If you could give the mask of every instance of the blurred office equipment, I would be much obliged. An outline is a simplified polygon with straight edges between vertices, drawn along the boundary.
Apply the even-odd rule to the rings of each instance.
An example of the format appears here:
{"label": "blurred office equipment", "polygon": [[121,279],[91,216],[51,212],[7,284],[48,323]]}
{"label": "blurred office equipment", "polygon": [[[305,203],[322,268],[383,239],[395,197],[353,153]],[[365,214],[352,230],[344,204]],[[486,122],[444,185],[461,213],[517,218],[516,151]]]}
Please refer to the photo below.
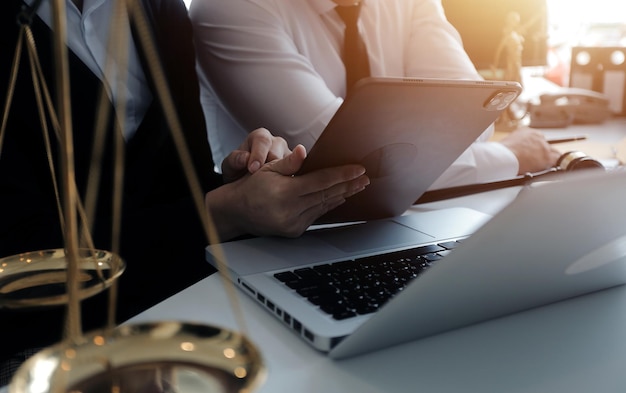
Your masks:
{"label": "blurred office equipment", "polygon": [[573,123],[580,124],[595,124],[602,123],[612,115],[609,98],[604,94],[594,91],[588,89],[571,87],[567,88],[563,87],[553,92],[540,94],[538,97],[531,99],[528,103],[528,113],[530,117],[530,122],[528,126],[538,128],[560,128],[565,127]]}
{"label": "blurred office equipment", "polygon": [[602,93],[608,97],[610,110],[615,114],[620,115],[626,115],[626,102],[624,99],[624,93],[626,89],[626,47],[611,46],[603,47],[591,47],[577,46],[572,48],[571,65],[569,83],[571,87],[587,89]]}

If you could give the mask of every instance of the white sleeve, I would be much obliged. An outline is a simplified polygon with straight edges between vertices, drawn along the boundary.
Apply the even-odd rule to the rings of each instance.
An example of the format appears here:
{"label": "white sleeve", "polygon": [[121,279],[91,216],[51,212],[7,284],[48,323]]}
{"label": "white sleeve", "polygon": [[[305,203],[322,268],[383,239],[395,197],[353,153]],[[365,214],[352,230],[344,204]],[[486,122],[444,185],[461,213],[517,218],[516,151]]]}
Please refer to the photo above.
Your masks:
{"label": "white sleeve", "polygon": [[497,142],[478,142],[472,144],[433,184],[429,189],[437,189],[476,183],[483,183],[509,179],[518,175],[518,162],[516,157],[508,148]]}
{"label": "white sleeve", "polygon": [[[264,126],[274,134],[284,137],[292,148],[297,144],[302,144],[309,150],[344,100],[332,93],[306,57],[300,54],[294,44],[285,20],[270,2],[260,4],[244,0],[212,0],[191,2],[190,15],[194,28],[198,61],[201,70],[228,111],[247,131]],[[298,89],[288,88],[299,85]]]}
{"label": "white sleeve", "polygon": [[440,0],[412,0],[413,5],[410,11],[410,35],[405,57],[405,67],[407,76],[416,76],[430,78],[464,79],[477,80],[482,79],[464,49],[461,38],[458,32],[446,19]]}

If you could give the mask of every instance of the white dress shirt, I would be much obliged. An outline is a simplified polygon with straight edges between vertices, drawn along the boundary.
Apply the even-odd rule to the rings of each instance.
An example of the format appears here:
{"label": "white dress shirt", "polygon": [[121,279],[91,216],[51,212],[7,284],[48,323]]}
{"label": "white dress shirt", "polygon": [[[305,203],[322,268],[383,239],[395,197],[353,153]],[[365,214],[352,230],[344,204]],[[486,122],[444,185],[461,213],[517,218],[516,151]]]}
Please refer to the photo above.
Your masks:
{"label": "white dress shirt", "polygon": [[[66,0],[67,28],[67,44],[70,50],[84,62],[96,76],[105,82],[110,99],[114,101],[123,97],[125,104],[125,115],[123,121],[119,118],[121,111],[117,112],[118,118],[124,125],[124,135],[127,140],[132,137],[143,118],[152,99],[152,95],[149,88],[138,57],[136,48],[132,39],[128,40],[128,54],[125,65],[117,61],[111,66],[106,78],[104,77],[108,59],[126,57],[124,56],[111,56],[109,44],[110,38],[116,36],[110,33],[110,23],[102,21],[108,21],[112,18],[115,1],[107,0],[83,0],[83,9],[82,14],[71,0]],[[52,27],[52,10],[50,1],[43,1],[38,9],[37,14],[48,26]],[[122,36],[130,37],[129,25],[127,21],[122,24],[123,30],[116,32]],[[123,68],[126,75],[123,83],[116,83],[117,74]],[[27,4],[32,4],[35,0],[25,0]]]}
{"label": "white dress shirt", "polygon": [[[217,164],[242,142],[249,131],[262,126],[286,139],[291,147],[301,143],[309,150],[344,100],[345,92],[345,74],[341,54],[344,24],[334,9],[336,5],[332,0],[194,0],[189,9],[194,28],[203,101],[214,158]],[[459,33],[446,21],[440,0],[364,0],[360,20],[360,28],[369,53],[371,76],[476,79],[481,78],[463,49]],[[494,133],[491,127],[444,174],[431,188],[505,179],[518,175],[518,162],[513,153],[501,144],[485,141]]]}

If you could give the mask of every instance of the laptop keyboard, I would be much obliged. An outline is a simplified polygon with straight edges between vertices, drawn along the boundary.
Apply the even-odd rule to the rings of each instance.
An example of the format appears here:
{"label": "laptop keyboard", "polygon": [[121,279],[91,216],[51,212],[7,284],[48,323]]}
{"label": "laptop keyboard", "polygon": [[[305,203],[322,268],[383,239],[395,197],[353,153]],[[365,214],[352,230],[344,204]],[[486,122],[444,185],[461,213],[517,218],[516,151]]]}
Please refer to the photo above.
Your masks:
{"label": "laptop keyboard", "polygon": [[374,312],[399,292],[405,288],[408,283],[445,256],[461,242],[458,240],[377,255],[302,268],[277,273],[273,276],[303,297],[337,320],[341,320]]}

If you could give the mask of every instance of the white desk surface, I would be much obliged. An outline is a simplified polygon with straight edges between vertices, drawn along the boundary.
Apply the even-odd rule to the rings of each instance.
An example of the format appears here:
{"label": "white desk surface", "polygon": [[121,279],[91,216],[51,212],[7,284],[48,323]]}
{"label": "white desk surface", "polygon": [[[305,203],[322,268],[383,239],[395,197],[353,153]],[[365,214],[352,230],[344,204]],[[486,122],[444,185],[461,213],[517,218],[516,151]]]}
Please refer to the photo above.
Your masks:
{"label": "white desk surface", "polygon": [[[268,378],[257,392],[342,392],[385,393],[414,391],[429,392],[495,392],[551,392],[626,392],[626,285],[490,321],[350,359],[335,362],[314,350],[243,293],[237,291],[246,319],[246,334],[262,351],[268,370]],[[130,322],[172,319],[200,322],[241,330],[236,324],[220,276],[214,274],[134,318]],[[415,206],[408,212],[456,206],[469,207],[494,215],[517,195],[518,187]],[[594,128],[581,126],[546,132],[556,138],[585,134],[594,142],[614,145],[626,135],[626,122],[619,120],[603,127],[603,133],[599,136]]]}
{"label": "white desk surface", "polygon": [[[247,335],[260,349],[268,369],[268,378],[256,392],[358,392],[362,393],[427,392],[535,393],[540,392],[560,393],[585,392],[605,393],[626,391],[626,286],[607,290],[427,338],[347,360],[334,361],[315,351],[245,295],[239,297],[246,317]],[[206,323],[231,328],[237,328],[219,276],[213,275],[136,317],[131,322],[173,319]]]}

